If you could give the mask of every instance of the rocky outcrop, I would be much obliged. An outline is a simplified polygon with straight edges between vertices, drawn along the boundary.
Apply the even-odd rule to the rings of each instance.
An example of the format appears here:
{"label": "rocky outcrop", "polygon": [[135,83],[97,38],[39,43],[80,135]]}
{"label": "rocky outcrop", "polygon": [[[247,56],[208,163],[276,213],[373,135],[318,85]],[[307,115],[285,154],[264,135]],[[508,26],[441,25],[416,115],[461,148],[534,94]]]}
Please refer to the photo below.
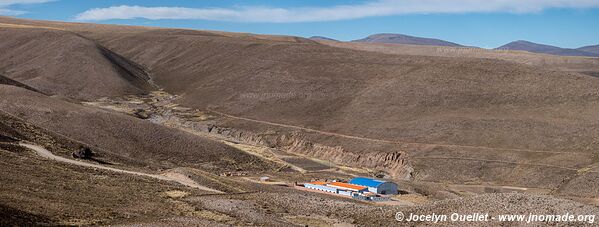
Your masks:
{"label": "rocky outcrop", "polygon": [[315,142],[299,132],[295,132],[283,133],[279,132],[275,133],[266,131],[260,133],[251,131],[211,125],[208,132],[237,140],[241,142],[256,145],[260,145],[283,150],[292,153],[310,157],[346,166],[366,168],[373,171],[373,174],[382,175],[397,179],[410,179],[412,175],[413,169],[409,164],[406,153],[402,151],[391,151],[387,152],[377,151],[361,151],[353,150],[349,147],[344,147],[343,144],[335,146],[331,146]]}

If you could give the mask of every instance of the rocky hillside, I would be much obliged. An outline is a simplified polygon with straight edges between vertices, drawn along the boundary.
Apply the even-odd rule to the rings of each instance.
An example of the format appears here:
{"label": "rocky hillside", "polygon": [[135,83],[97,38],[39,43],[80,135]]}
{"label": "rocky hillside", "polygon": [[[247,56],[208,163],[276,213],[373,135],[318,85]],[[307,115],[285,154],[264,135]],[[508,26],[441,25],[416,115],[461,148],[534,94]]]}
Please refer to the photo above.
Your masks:
{"label": "rocky hillside", "polygon": [[[579,74],[546,69],[495,59],[463,57],[444,57],[386,54],[331,47],[300,38],[170,29],[158,29],[49,23],[44,26],[55,26],[79,34],[126,59],[145,68],[155,83],[169,93],[180,95],[179,104],[186,107],[215,111],[247,119],[237,123],[224,122],[233,128],[243,128],[258,134],[266,134],[270,128],[281,127],[306,136],[308,147],[313,143],[328,147],[312,154],[345,163],[354,156],[355,162],[385,170],[397,169],[394,176],[405,177],[405,165],[413,166],[416,179],[435,181],[468,182],[487,182],[557,188],[567,179],[578,177],[578,171],[596,162],[596,152],[599,148],[599,118],[596,114],[599,110],[599,79]],[[349,155],[326,155],[334,151]],[[374,161],[365,154],[377,154]],[[389,168],[387,162],[402,168]],[[58,87],[52,93],[59,93],[63,90]],[[27,21],[30,25],[43,23]],[[102,95],[111,95],[111,89]]]}

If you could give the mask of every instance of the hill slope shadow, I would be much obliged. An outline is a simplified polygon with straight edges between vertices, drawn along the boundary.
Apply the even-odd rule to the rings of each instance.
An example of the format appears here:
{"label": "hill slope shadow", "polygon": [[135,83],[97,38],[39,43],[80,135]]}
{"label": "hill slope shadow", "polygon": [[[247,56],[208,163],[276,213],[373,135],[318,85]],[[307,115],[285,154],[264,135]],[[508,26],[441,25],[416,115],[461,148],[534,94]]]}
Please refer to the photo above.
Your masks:
{"label": "hill slope shadow", "polygon": [[4,77],[11,80],[2,79],[5,83],[30,89],[47,94],[57,95],[80,100],[92,100],[103,97],[109,97],[133,94],[144,94],[157,89],[144,67],[106,48],[95,41],[76,33],[58,30],[34,28],[8,28],[0,30],[0,34],[6,41],[0,44],[0,50],[3,54],[0,58],[0,72],[3,72]]}

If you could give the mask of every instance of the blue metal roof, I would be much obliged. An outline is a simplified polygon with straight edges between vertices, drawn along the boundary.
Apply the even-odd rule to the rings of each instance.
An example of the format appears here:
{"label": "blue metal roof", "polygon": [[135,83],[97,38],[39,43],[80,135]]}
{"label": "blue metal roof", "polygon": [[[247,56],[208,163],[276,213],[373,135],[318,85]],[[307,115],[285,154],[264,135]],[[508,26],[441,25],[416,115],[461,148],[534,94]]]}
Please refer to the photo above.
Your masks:
{"label": "blue metal roof", "polygon": [[382,184],[386,182],[387,181],[375,180],[377,179],[359,177],[357,178],[353,178],[349,183],[363,186],[368,187],[377,187]]}

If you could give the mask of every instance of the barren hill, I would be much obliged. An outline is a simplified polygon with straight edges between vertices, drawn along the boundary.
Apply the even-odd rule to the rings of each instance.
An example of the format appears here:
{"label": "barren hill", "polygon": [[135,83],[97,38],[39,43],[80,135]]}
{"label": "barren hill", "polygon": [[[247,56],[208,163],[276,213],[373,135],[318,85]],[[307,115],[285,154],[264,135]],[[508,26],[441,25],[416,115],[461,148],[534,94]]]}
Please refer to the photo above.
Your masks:
{"label": "barren hill", "polygon": [[0,55],[0,71],[7,77],[28,85],[47,94],[55,94],[78,99],[93,99],[106,96],[117,96],[125,94],[139,94],[154,89],[142,67],[134,64],[90,40],[75,33],[54,29],[19,27],[2,27],[0,31],[3,41],[0,45],[0,51],[4,54]]}
{"label": "barren hill", "polygon": [[[206,139],[197,137],[190,134],[144,121],[136,118],[94,109],[52,98],[13,86],[0,85],[0,94],[3,98],[0,102],[0,110],[43,128],[86,145],[97,151],[99,155],[106,157],[107,161],[122,162],[132,165],[140,165],[144,166],[148,163],[154,163],[151,169],[172,168],[183,165],[198,167],[208,165],[221,170],[229,170],[239,168],[259,169],[268,168],[268,164],[262,163],[254,157],[246,154],[234,148]],[[222,161],[226,156],[229,161]],[[246,163],[254,163],[250,166]]]}
{"label": "barren hill", "polygon": [[[504,186],[517,186],[563,196],[596,197],[599,169],[599,79],[576,72],[598,72],[599,62],[596,58],[550,56],[514,51],[491,51],[468,48],[317,41],[296,37],[257,35],[225,32],[48,22],[0,18],[0,34],[5,40],[0,45],[0,72],[8,78],[0,88],[0,110],[34,125],[94,147],[115,164],[156,170],[164,168],[188,167],[212,172],[250,170],[257,174],[272,169],[274,164],[258,154],[224,145],[209,137],[198,136],[184,131],[168,119],[161,125],[115,112],[82,105],[70,98],[97,101],[101,98],[146,93],[157,88],[177,97],[162,114],[168,118],[171,110],[180,109],[206,112],[207,117],[192,115],[193,123],[203,133],[242,146],[252,146],[318,160],[336,171],[355,168],[373,175],[432,183]],[[30,86],[54,97],[10,85]],[[210,200],[197,199],[205,206],[210,206]],[[7,137],[19,136],[7,130]],[[137,101],[142,103],[152,98],[145,97]],[[222,203],[231,204],[231,200],[219,199]],[[306,179],[314,175],[297,175]]]}
{"label": "barren hill", "polygon": [[[183,95],[182,104],[205,109],[210,107],[232,114],[305,127],[375,138],[425,142],[442,142],[473,145],[490,145],[509,148],[552,149],[568,149],[566,143],[556,147],[543,142],[513,142],[513,128],[521,127],[522,115],[513,111],[518,110],[540,123],[547,114],[539,115],[525,110],[549,108],[556,114],[561,112],[560,106],[574,105],[592,111],[597,95],[594,91],[599,85],[599,81],[593,78],[556,71],[549,71],[499,60],[388,55],[335,48],[310,43],[280,42],[213,35],[192,31],[179,32],[155,30],[141,33],[120,34],[106,37],[104,33],[93,34],[102,44],[134,61],[149,66],[154,79],[169,92]],[[474,129],[472,124],[477,121],[487,121],[500,114],[502,122],[512,126],[507,127],[485,123],[483,128]],[[431,122],[437,129],[435,133],[425,133],[419,121]],[[466,119],[451,123],[452,127],[441,127],[451,116],[449,112]],[[497,139],[491,141],[481,138],[488,125]],[[539,127],[557,127],[561,123],[538,124]],[[502,114],[505,106],[514,106],[514,110]],[[464,129],[477,131],[466,137]],[[151,46],[151,42],[165,44]],[[502,133],[500,128],[509,129]]]}
{"label": "barren hill", "polygon": [[36,92],[40,92],[34,89],[35,88],[29,87],[29,86],[19,82],[3,76],[1,74],[0,77],[0,84],[10,85],[19,87],[27,89]]}
{"label": "barren hill", "polygon": [[384,33],[382,34],[377,34],[369,36],[365,38],[352,41],[353,42],[378,43],[404,44],[417,45],[447,46],[458,47],[462,45],[442,40],[438,39],[427,38],[417,37],[407,35],[399,34],[392,34]]}
{"label": "barren hill", "polygon": [[[597,109],[599,81],[594,78],[557,71],[550,71],[500,60],[456,57],[452,58],[381,54],[331,47],[303,40],[187,30],[161,29],[124,29],[120,27],[103,26],[99,29],[77,25],[71,27],[67,24],[65,28],[82,34],[110,50],[148,68],[149,73],[157,84],[168,92],[182,96],[180,103],[185,106],[203,109],[213,109],[233,115],[271,122],[367,138],[403,142],[488,147],[494,149],[522,149],[567,152],[594,152],[598,146],[595,140],[599,119],[593,114]],[[365,148],[356,149],[349,146],[345,150],[357,152]],[[466,156],[473,158],[479,155],[474,152]]]}
{"label": "barren hill", "polygon": [[392,44],[370,43],[340,42],[335,42],[319,41],[322,43],[331,46],[359,50],[389,54],[400,55],[435,56],[439,57],[497,59],[528,65],[540,67],[544,69],[573,72],[579,72],[591,75],[598,75],[599,71],[599,58],[589,57],[562,56],[534,53],[525,51],[509,50],[492,50],[479,48],[461,47],[445,47],[417,45]]}
{"label": "barren hill", "polygon": [[497,49],[502,50],[519,50],[531,52],[565,56],[579,56],[598,57],[599,55],[591,52],[587,52],[583,50],[579,49],[571,49],[563,48],[547,45],[534,43],[528,41],[520,40],[509,43],[497,48]]}
{"label": "barren hill", "polygon": [[599,54],[599,45],[594,45],[592,46],[587,46],[579,48],[576,48],[579,50],[591,53],[598,54]]}
{"label": "barren hill", "polygon": [[310,39],[318,41],[339,41],[331,38],[320,36],[313,36],[311,37],[310,38]]}
{"label": "barren hill", "polygon": [[[102,30],[85,30],[88,36],[110,49],[134,61],[147,66],[156,83],[169,92],[183,96],[180,103],[185,106],[203,109],[213,109],[233,115],[270,122],[366,138],[434,146],[439,145],[472,146],[466,151],[460,151],[460,166],[467,167],[482,160],[507,161],[505,168],[523,168],[516,163],[532,161],[529,151],[522,151],[519,159],[509,158],[514,155],[501,149],[520,149],[533,151],[580,152],[566,165],[561,165],[559,154],[535,158],[534,163],[561,166],[568,171],[558,174],[563,177],[571,175],[567,169],[577,169],[589,164],[589,156],[597,149],[596,118],[599,82],[594,78],[557,71],[552,71],[499,60],[457,57],[453,58],[379,54],[335,48],[298,40],[282,40],[187,30],[155,30],[112,33]],[[461,183],[469,169],[455,168],[456,161],[448,160],[442,162],[438,159],[455,156],[455,149],[441,149],[434,155],[424,147],[404,148],[383,148],[378,145],[366,146],[341,143],[339,139],[330,139],[326,145],[343,147],[346,152],[391,152],[402,150],[419,159],[409,159],[421,179],[438,180],[442,175]],[[507,176],[494,179],[488,162],[480,167],[491,171],[470,177],[486,181],[498,181],[506,183],[515,176]],[[538,176],[544,187],[557,187],[560,180],[554,181]],[[455,172],[450,174],[434,171],[433,166]],[[490,148],[481,153],[476,147]],[[527,183],[519,180],[518,185]]]}

